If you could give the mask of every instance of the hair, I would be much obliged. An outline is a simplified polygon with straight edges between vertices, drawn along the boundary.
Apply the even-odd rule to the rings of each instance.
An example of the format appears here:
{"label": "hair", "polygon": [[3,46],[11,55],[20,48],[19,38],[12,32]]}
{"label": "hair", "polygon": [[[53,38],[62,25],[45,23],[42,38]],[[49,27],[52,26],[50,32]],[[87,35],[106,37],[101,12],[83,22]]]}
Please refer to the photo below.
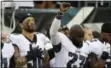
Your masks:
{"label": "hair", "polygon": [[73,25],[70,30],[70,35],[73,35],[73,31],[77,31],[78,33],[78,30],[76,29],[83,30],[84,33],[84,30],[82,26],[77,24],[75,25]]}
{"label": "hair", "polygon": [[93,34],[94,38],[100,38],[100,33],[96,31],[93,31]]}
{"label": "hair", "polygon": [[111,33],[111,23],[104,23],[101,28],[101,32],[110,33]]}

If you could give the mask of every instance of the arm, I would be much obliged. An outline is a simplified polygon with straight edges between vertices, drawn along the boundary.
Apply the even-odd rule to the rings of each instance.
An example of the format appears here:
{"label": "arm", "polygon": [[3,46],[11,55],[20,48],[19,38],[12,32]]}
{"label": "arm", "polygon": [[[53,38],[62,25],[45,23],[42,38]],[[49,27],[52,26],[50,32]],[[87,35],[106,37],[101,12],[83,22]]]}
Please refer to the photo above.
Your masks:
{"label": "arm", "polygon": [[60,38],[58,34],[58,31],[60,27],[61,21],[56,18],[55,18],[53,22],[52,23],[50,30],[50,37],[53,45],[56,45],[60,43]]}
{"label": "arm", "polygon": [[60,34],[59,36],[58,31],[60,27],[61,23],[61,19],[63,15],[62,13],[58,13],[56,17],[53,21],[49,32],[51,33],[49,33],[50,35],[51,41],[53,46],[53,50],[56,52],[59,52],[61,49],[61,45]]}
{"label": "arm", "polygon": [[44,40],[45,50],[49,50],[53,48],[52,44],[48,37],[47,38],[44,34]]}
{"label": "arm", "polygon": [[94,67],[100,68],[104,68],[105,62],[109,55],[108,52],[104,51],[103,52],[101,56],[99,60],[98,58],[98,60],[95,64]]}
{"label": "arm", "polygon": [[9,67],[10,61],[10,60],[12,57],[14,53],[14,49],[11,43],[4,43],[3,46],[2,51],[1,49],[3,61],[7,61],[4,63],[8,65],[5,66]]}
{"label": "arm", "polygon": [[52,23],[50,30],[50,35],[51,41],[53,46],[54,52],[59,52],[61,49],[61,42],[60,37],[58,33],[58,31],[60,27],[61,22],[60,19],[57,18],[56,17]]}
{"label": "arm", "polygon": [[26,64],[27,60],[26,57],[22,57],[20,56],[20,52],[18,46],[14,44],[13,44],[15,52],[14,53],[14,60],[16,65],[14,66],[17,67],[22,67]]}
{"label": "arm", "polygon": [[94,67],[97,68],[104,68],[105,62],[109,55],[107,51],[107,47],[105,46],[104,50],[102,51],[102,55],[100,57],[97,61],[97,63],[96,61]]}

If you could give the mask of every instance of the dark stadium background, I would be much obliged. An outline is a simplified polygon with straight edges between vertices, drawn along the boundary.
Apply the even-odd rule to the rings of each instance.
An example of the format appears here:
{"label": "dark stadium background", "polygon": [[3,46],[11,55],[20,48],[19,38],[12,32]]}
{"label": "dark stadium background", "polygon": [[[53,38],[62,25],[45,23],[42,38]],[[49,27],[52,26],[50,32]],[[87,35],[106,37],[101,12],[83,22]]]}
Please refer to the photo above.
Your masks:
{"label": "dark stadium background", "polygon": [[[78,11],[81,7],[88,6],[94,6],[95,8],[93,12],[89,15],[87,19],[84,19],[86,20],[82,22],[82,24],[86,23],[90,23],[91,21],[91,23],[102,22],[111,22],[111,18],[110,20],[111,16],[111,1],[106,1],[105,0],[104,5],[101,6],[99,0],[98,3],[98,7],[95,7],[96,2],[94,1],[89,1],[91,2],[87,1],[89,2],[85,1],[67,1],[70,2],[72,6],[78,8]],[[36,21],[37,30],[35,31],[39,31],[44,32],[44,31],[49,29],[52,22],[54,18],[57,13],[58,11],[59,13],[59,9],[57,5],[55,9],[42,9],[28,8],[29,9],[21,7],[20,8],[22,9],[17,10],[16,13],[22,13],[20,14],[24,13],[24,9],[25,10],[31,13],[33,13],[31,14],[35,17]],[[10,25],[10,20],[13,10],[11,8],[7,8],[5,12],[5,26],[9,27]],[[16,29],[12,32],[16,33],[20,33],[20,30],[19,25],[20,24],[16,23],[17,26]],[[56,3],[55,1],[54,3]]]}

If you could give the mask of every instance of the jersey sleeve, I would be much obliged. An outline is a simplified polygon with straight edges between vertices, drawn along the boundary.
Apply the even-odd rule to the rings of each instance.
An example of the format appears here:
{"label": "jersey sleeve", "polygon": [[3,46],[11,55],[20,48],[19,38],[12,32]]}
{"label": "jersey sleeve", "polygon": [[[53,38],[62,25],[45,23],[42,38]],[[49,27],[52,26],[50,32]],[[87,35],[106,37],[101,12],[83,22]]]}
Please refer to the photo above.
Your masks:
{"label": "jersey sleeve", "polygon": [[14,48],[11,43],[4,43],[4,46],[2,50],[2,56],[3,58],[7,58],[8,65],[9,67],[9,61],[14,54]]}
{"label": "jersey sleeve", "polygon": [[90,49],[90,53],[92,53],[96,54],[98,58],[100,58],[102,54],[104,48],[104,44],[102,43],[98,40],[91,40],[89,44]]}
{"label": "jersey sleeve", "polygon": [[89,53],[90,53],[89,44],[87,43],[83,43],[82,54],[83,56],[88,57]]}
{"label": "jersey sleeve", "polygon": [[62,21],[55,18],[52,23],[50,30],[50,35],[51,41],[53,45],[57,45],[60,44],[60,36],[58,35],[58,31],[60,27],[61,22]]}
{"label": "jersey sleeve", "polygon": [[102,59],[104,60],[108,59],[108,58],[110,54],[110,44],[107,43],[104,48],[103,52],[101,56]]}
{"label": "jersey sleeve", "polygon": [[107,43],[105,46],[103,51],[110,53],[110,44]]}
{"label": "jersey sleeve", "polygon": [[53,49],[52,44],[48,37],[47,38],[44,34],[40,33],[39,37],[40,35],[45,46],[45,49],[48,50],[52,49],[52,47]]}
{"label": "jersey sleeve", "polygon": [[11,33],[9,37],[8,37],[11,42],[11,43],[16,44],[18,43],[18,39],[17,35],[12,34]]}
{"label": "jersey sleeve", "polygon": [[5,57],[9,58],[13,56],[14,52],[14,48],[11,43],[4,43],[4,46],[2,50],[3,56],[4,57]]}
{"label": "jersey sleeve", "polygon": [[45,49],[48,50],[49,50],[53,48],[52,45],[51,40],[50,42],[49,38],[44,35],[44,39]]}

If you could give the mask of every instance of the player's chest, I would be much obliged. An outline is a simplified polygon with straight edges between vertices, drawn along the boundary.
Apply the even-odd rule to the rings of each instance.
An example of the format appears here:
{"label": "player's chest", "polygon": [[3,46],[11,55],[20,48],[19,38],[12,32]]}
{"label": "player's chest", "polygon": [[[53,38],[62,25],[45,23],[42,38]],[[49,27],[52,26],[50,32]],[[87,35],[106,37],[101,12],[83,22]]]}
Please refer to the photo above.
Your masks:
{"label": "player's chest", "polygon": [[36,43],[33,43],[24,38],[25,39],[21,39],[18,45],[18,46],[20,50],[21,54],[26,54],[29,50],[30,52],[30,46],[33,48],[37,47],[38,45],[39,47],[40,48],[43,50],[44,50],[44,44],[43,40],[42,40],[39,38],[38,37]]}

